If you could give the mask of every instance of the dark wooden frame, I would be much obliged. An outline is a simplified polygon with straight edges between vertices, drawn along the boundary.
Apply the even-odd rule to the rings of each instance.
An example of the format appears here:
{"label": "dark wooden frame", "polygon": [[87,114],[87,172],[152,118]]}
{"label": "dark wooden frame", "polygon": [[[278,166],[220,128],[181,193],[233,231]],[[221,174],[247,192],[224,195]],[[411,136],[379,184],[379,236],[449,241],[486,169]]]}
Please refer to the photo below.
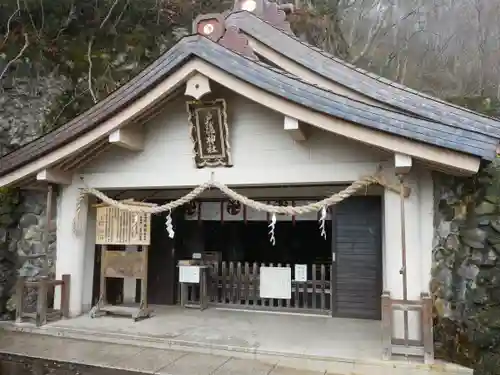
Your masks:
{"label": "dark wooden frame", "polygon": [[[239,262],[221,262],[212,265],[210,279],[209,292],[211,305],[227,307],[237,309],[268,311],[280,311],[331,316],[331,303],[332,297],[328,295],[335,293],[332,289],[331,278],[327,278],[326,273],[332,274],[332,266],[327,264],[311,264],[312,271],[305,283],[292,280],[292,296],[290,300],[282,299],[260,298],[259,294],[260,266],[271,267],[292,267],[290,264],[257,263]],[[320,278],[316,277],[319,272]]]}
{"label": "dark wooden frame", "polygon": [[[433,326],[432,315],[432,297],[427,293],[422,293],[420,300],[409,300],[391,299],[390,292],[385,291],[382,296],[382,308],[383,360],[390,360],[393,354],[398,354],[414,356],[422,356],[425,364],[432,364],[434,360]],[[420,320],[421,340],[416,340],[408,339],[408,327],[404,326],[405,334],[405,339],[393,338],[393,316],[395,311],[403,311],[405,314],[409,311],[416,311],[420,312]]]}
{"label": "dark wooden frame", "polygon": [[[229,130],[227,118],[226,101],[223,99],[216,99],[212,101],[191,101],[187,102],[188,121],[190,126],[190,132],[193,144],[193,157],[197,168],[212,167],[232,167],[232,162],[229,138]],[[199,111],[215,111],[217,115],[215,126],[216,137],[220,138],[218,143],[221,148],[219,155],[207,156],[203,155],[203,147],[200,137],[202,132],[200,129],[200,120]]]}
{"label": "dark wooden frame", "polygon": [[[19,277],[16,286],[16,323],[20,323],[27,319],[35,322],[37,327],[44,325],[48,322],[64,318],[69,318],[70,274],[63,274],[61,280],[50,280],[47,278],[42,278],[36,281],[28,281],[26,277],[22,276]],[[37,303],[35,312],[26,312],[24,302],[24,291],[28,288],[37,288]],[[54,288],[57,286],[61,286],[61,305],[60,309],[48,309],[48,294],[50,288]]]}

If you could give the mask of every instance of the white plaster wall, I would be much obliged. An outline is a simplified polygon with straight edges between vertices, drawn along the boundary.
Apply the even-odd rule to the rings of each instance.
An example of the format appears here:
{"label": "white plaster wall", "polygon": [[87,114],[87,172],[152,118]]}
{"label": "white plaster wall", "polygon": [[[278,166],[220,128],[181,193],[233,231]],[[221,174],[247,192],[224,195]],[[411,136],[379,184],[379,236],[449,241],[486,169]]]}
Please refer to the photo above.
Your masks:
{"label": "white plaster wall", "polygon": [[[232,168],[214,168],[216,178],[223,183],[234,185],[276,184],[350,182],[363,175],[373,173],[381,160],[388,160],[389,154],[323,131],[312,129],[309,140],[302,142],[295,142],[283,129],[283,115],[258,105],[238,95],[227,94],[231,146],[234,165]],[[115,147],[102,154],[83,170],[85,180],[88,184],[98,188],[157,187],[181,187],[198,185],[210,178],[210,169],[196,169],[192,157],[192,143],[190,137],[184,98],[168,105],[160,115],[144,126],[146,149],[138,153]]]}

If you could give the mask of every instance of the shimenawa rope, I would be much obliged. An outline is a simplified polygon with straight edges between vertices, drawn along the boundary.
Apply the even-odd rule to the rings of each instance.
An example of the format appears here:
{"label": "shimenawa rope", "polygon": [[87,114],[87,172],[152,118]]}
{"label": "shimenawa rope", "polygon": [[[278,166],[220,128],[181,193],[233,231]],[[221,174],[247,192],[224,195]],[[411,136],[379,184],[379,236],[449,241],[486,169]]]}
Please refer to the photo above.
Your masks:
{"label": "shimenawa rope", "polygon": [[[213,179],[213,174],[210,180],[200,185],[181,198],[159,206],[142,206],[130,205],[113,199],[96,189],[86,186],[81,189],[77,204],[76,215],[74,221],[74,229],[77,234],[80,230],[80,223],[81,207],[87,194],[91,194],[99,199],[104,203],[121,210],[130,212],[155,214],[168,211],[166,226],[170,236],[172,239],[174,233],[171,222],[170,214],[173,209],[184,205],[195,199],[206,190],[212,187],[218,188],[222,192],[231,199],[239,202],[258,211],[263,211],[273,215],[270,226],[270,239],[274,244],[274,225],[276,222],[275,215],[280,214],[292,216],[300,215],[312,212],[321,212],[320,223],[320,229],[322,236],[325,236],[324,229],[324,222],[326,219],[326,207],[337,204],[356,193],[359,190],[373,184],[379,184],[392,190],[399,191],[399,189],[387,183],[378,171],[375,175],[363,177],[341,191],[320,201],[301,206],[294,206],[287,207],[267,204],[253,200],[238,193],[227,186]],[[405,188],[401,185],[401,189]]]}

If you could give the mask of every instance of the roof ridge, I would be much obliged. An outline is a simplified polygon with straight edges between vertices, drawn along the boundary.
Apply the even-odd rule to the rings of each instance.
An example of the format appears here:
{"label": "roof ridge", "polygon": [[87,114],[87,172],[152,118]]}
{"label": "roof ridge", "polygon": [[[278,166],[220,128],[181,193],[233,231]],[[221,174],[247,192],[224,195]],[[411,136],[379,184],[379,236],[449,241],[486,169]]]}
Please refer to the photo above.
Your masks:
{"label": "roof ridge", "polygon": [[[439,124],[446,127],[456,129],[455,127],[435,120],[424,118],[420,115],[411,113],[411,114],[389,108],[384,107],[362,101],[355,98],[349,97],[320,86],[309,82],[283,69],[273,67],[268,64],[262,62],[237,53],[223,46],[220,46],[226,49],[230,53],[247,60],[251,63],[259,65],[266,69],[270,70],[287,78],[292,79],[303,84],[329,94],[337,98],[346,100],[362,107],[367,107],[377,109],[386,113],[392,114],[397,117],[400,116],[406,118],[411,118],[431,124]],[[462,132],[468,131],[467,132],[483,135],[482,133],[474,130],[464,130],[458,129]],[[343,104],[353,108],[357,107],[344,102]],[[375,114],[374,112],[368,111],[368,113]],[[208,41],[212,42],[209,38]],[[468,137],[466,138],[473,139]]]}
{"label": "roof ridge", "polygon": [[[455,115],[466,113],[469,120],[488,127],[494,127],[497,137],[500,138],[500,123],[498,119],[492,117],[446,101],[442,99],[420,92],[409,87],[357,67],[316,47],[302,40],[296,36],[285,33],[271,24],[251,13],[246,11],[237,11],[227,15],[228,21],[232,17],[236,18],[233,25],[236,25],[246,33],[251,34],[250,30],[241,23],[242,19],[237,17],[242,16],[251,21],[258,21],[271,27],[284,36],[302,45],[306,48],[321,55],[324,58],[334,62],[338,66],[348,69],[356,74],[360,74],[373,81],[403,92],[409,95],[416,96],[422,99],[436,104],[440,106],[444,106],[455,109]],[[338,81],[324,73],[316,71],[316,73],[341,85],[351,90],[355,91],[379,101],[384,101],[370,94]],[[401,108],[405,110],[436,121],[427,114],[418,113],[413,109],[406,108],[399,103],[388,103],[386,104]],[[275,49],[269,42],[264,42],[259,36],[251,35],[279,53],[284,54],[280,51]],[[289,58],[309,69],[314,70],[313,68],[309,67],[289,56],[289,54],[285,54]],[[489,135],[490,131],[478,131]]]}

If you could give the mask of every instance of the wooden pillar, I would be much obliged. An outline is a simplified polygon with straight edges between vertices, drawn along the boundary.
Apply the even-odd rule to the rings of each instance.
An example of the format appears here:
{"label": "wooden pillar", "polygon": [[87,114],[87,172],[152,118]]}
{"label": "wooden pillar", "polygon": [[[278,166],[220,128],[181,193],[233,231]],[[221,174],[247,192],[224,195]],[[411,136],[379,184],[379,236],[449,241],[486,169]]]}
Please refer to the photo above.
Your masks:
{"label": "wooden pillar", "polygon": [[48,284],[48,280],[45,276],[38,281],[37,297],[36,318],[36,326],[39,327],[47,323],[47,300]]}
{"label": "wooden pillar", "polygon": [[22,321],[22,316],[24,308],[24,293],[26,277],[24,276],[19,276],[17,281],[16,288],[16,323],[21,323]]}
{"label": "wooden pillar", "polygon": [[385,360],[390,360],[392,356],[392,326],[393,314],[392,307],[391,296],[389,292],[383,292],[381,299],[382,309],[381,313],[382,317],[382,341],[383,349],[382,358]]}
{"label": "wooden pillar", "polygon": [[49,237],[51,228],[52,210],[53,189],[53,185],[49,183],[47,188],[46,209],[46,224],[44,229],[43,242],[43,248],[45,253],[43,266],[42,273],[42,277],[49,277],[49,255],[50,257],[49,250]]}
{"label": "wooden pillar", "polygon": [[434,361],[434,350],[433,327],[432,312],[433,304],[432,297],[427,293],[422,293],[421,297],[422,305],[422,313],[421,315],[422,319],[421,323],[422,331],[422,339],[424,350],[424,363],[428,364],[432,364]]}
{"label": "wooden pillar", "polygon": [[65,274],[61,276],[63,282],[61,288],[61,310],[63,318],[70,318],[69,304],[70,292],[70,288],[71,278],[69,274]]}
{"label": "wooden pillar", "polygon": [[[337,220],[336,209],[335,205],[330,207],[331,221],[331,230],[332,252],[331,254],[332,258],[330,277],[330,306],[331,314],[334,318],[338,313],[337,304],[337,292],[336,294],[337,286],[337,230]],[[298,288],[298,284],[296,287]]]}

